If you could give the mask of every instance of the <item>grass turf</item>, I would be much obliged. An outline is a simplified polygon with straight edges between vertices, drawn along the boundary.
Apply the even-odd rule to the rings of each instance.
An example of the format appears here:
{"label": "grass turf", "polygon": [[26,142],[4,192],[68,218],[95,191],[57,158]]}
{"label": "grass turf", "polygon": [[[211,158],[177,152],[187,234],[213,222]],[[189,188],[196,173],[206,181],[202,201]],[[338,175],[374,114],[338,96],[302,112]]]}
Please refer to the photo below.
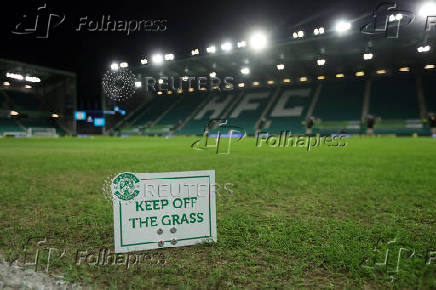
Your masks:
{"label": "grass turf", "polygon": [[[233,145],[230,155],[217,155],[212,151],[194,151],[189,146],[196,138],[184,137],[171,138],[143,137],[123,139],[101,137],[90,139],[0,139],[0,253],[10,261],[22,256],[26,240],[31,237],[54,237],[53,247],[66,250],[66,256],[51,263],[50,273],[64,275],[65,279],[99,287],[137,288],[148,287],[210,288],[217,287],[297,287],[436,288],[436,252],[436,221],[436,140],[427,138],[356,138],[348,140],[345,148],[319,147],[309,152],[300,148],[256,148],[254,138]],[[160,261],[150,258],[150,263],[129,267],[74,264],[76,251],[95,251],[100,248],[113,249],[113,221],[111,204],[104,199],[102,188],[105,178],[119,172],[155,172],[215,169],[217,184],[232,183],[232,193],[217,194],[218,243],[214,244],[148,251],[149,255],[159,256]],[[387,248],[390,252],[386,266],[373,264],[383,262]],[[396,269],[398,252],[403,249],[397,274]]]}

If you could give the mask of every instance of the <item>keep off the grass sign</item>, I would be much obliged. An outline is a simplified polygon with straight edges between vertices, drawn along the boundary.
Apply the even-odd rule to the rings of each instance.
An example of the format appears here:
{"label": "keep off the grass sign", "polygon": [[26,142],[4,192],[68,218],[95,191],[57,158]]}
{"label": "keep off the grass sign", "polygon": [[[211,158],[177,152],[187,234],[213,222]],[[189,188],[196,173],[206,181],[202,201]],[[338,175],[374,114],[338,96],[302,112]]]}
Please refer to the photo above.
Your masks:
{"label": "keep off the grass sign", "polygon": [[113,196],[115,252],[119,253],[168,247],[175,247],[192,245],[204,242],[217,241],[216,220],[215,185],[215,170],[206,171],[175,172],[165,173],[122,173],[113,178],[111,187]]}

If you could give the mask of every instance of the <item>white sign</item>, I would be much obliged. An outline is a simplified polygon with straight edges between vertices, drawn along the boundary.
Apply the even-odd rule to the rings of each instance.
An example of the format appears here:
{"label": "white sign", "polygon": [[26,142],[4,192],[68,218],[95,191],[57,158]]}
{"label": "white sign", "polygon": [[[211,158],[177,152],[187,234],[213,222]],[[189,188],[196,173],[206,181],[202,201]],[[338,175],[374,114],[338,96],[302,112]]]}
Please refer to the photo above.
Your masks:
{"label": "white sign", "polygon": [[204,242],[217,242],[215,188],[215,170],[202,171],[177,172],[163,173],[122,173],[113,178],[111,186],[113,197],[115,253],[121,253],[167,247],[175,247],[192,245]]}

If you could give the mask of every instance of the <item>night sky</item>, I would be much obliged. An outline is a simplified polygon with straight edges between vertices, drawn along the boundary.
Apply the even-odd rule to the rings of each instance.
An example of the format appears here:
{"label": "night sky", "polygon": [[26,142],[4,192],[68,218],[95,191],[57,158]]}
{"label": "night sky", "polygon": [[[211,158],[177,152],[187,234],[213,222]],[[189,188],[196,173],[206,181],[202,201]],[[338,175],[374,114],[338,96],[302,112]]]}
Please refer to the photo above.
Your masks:
{"label": "night sky", "polygon": [[[156,51],[173,52],[178,58],[188,56],[191,49],[206,47],[210,42],[218,43],[226,39],[237,41],[254,29],[259,28],[270,31],[275,41],[283,40],[290,36],[296,27],[307,25],[312,29],[316,25],[330,26],[341,16],[352,20],[369,14],[380,1],[345,0],[339,1],[293,1],[257,1],[128,1],[106,2],[83,1],[15,1],[7,0],[2,2],[1,15],[1,32],[0,57],[75,72],[78,76],[78,105],[84,109],[94,109],[99,98],[101,76],[113,60],[126,61],[132,64],[139,63],[141,56],[148,55]],[[103,15],[109,15],[114,20],[165,20],[166,31],[148,32],[144,31],[134,32],[127,36],[127,32],[97,32],[77,31],[81,17],[87,16],[89,20],[100,20]],[[47,39],[38,39],[35,34],[17,35],[11,32],[19,22],[24,25],[23,14],[31,16],[36,14],[37,8],[45,4],[47,5],[46,13],[65,15],[65,21],[57,27],[51,29]],[[398,1],[398,5],[405,9],[413,9],[422,1]]]}

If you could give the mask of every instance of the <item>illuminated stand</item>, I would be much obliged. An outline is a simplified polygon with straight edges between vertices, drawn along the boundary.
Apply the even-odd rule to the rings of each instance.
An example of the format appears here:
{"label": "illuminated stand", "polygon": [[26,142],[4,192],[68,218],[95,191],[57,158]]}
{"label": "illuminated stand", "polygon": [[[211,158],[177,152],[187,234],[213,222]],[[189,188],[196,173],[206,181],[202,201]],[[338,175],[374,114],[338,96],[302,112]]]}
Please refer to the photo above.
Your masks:
{"label": "illuminated stand", "polygon": [[126,111],[121,109],[117,106],[116,105],[112,111],[91,110],[85,111],[86,110],[79,111],[75,111],[75,120],[79,122],[85,122],[88,124],[92,124],[91,126],[95,127],[104,129],[106,124],[106,120],[105,115],[114,115],[118,113],[122,116],[126,116]]}

